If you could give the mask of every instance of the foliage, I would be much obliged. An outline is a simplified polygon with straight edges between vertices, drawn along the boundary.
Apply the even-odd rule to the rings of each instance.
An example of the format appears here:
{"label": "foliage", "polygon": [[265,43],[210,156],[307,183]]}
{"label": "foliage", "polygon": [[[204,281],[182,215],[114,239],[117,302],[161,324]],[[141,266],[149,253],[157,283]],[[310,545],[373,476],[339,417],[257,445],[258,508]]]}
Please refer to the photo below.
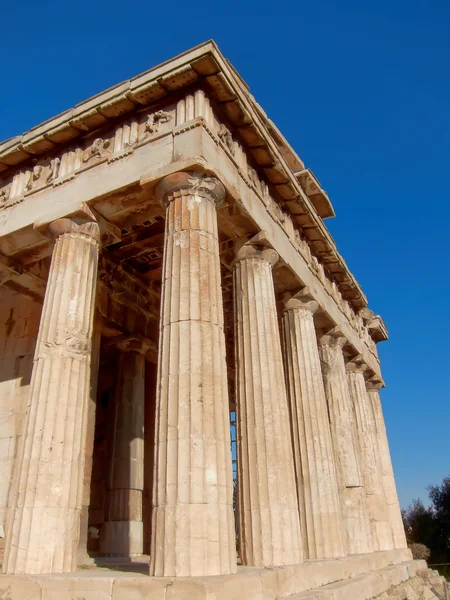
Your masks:
{"label": "foliage", "polygon": [[[443,478],[442,485],[429,485],[428,491],[431,504],[427,507],[417,498],[406,510],[402,511],[402,515],[408,544],[414,553],[413,547],[424,546],[430,552],[429,557],[430,564],[450,563],[450,477]],[[449,568],[443,567],[440,571],[448,576]]]}
{"label": "foliage", "polygon": [[429,548],[423,544],[417,543],[413,543],[408,547],[410,547],[412,554],[413,558],[416,560],[422,559],[427,561],[429,557],[431,552]]}

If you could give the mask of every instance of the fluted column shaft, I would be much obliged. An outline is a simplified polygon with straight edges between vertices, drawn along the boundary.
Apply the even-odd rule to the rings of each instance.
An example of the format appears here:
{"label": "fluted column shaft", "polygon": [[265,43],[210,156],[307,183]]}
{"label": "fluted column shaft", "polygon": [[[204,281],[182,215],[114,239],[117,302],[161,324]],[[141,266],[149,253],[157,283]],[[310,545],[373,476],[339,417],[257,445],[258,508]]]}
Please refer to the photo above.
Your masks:
{"label": "fluted column shaft", "polygon": [[379,390],[383,385],[382,381],[373,381],[369,380],[367,383],[367,393],[374,412],[376,431],[381,467],[381,473],[384,492],[389,511],[390,521],[392,527],[394,546],[396,548],[406,548],[407,544],[397,492],[389,447],[389,445],[380,397]]}
{"label": "fluted column shaft", "polygon": [[155,193],[166,208],[166,230],[164,256],[157,394],[154,485],[150,574],[158,576],[194,576],[227,574],[236,571],[235,533],[232,501],[233,491],[231,467],[230,427],[225,346],[216,206],[223,200],[225,192],[221,183],[213,177],[197,173],[176,173],[163,179]]}
{"label": "fluted column shaft", "polygon": [[343,351],[343,347],[347,341],[338,328],[335,328],[320,338],[320,350],[325,391],[328,404],[332,440],[337,472],[345,539],[345,547],[348,554],[368,553],[373,551],[373,541],[362,474],[361,473],[353,423],[352,405],[347,380]]}
{"label": "fluted column shaft", "polygon": [[346,364],[349,388],[355,417],[354,429],[358,439],[358,449],[360,453],[360,461],[366,494],[367,506],[372,529],[374,550],[388,550],[393,549],[393,537],[386,500],[382,484],[380,461],[375,424],[374,412],[367,394],[364,373],[366,366],[359,357]]}
{"label": "fluted column shaft", "polygon": [[345,556],[343,527],[333,449],[314,321],[314,313],[319,307],[304,291],[285,301],[283,320],[284,344],[285,348],[288,396],[290,404],[295,466],[296,471],[304,554],[309,560]]}
{"label": "fluted column shaft", "polygon": [[272,272],[272,266],[278,259],[277,252],[250,242],[239,250],[234,270],[235,321],[236,413],[237,427],[239,527],[240,555],[243,564],[251,566],[269,566],[299,563],[302,559],[299,519],[286,393]]}
{"label": "fluted column shaft", "polygon": [[14,491],[13,512],[7,537],[4,571],[8,573],[26,573],[30,574],[67,572],[75,570],[82,503],[91,359],[91,344],[98,257],[99,228],[96,223],[81,223],[76,219],[61,219],[49,225],[49,230],[56,238],[47,285],[35,354],[24,433],[24,441],[18,464],[19,474],[17,487]]}
{"label": "fluted column shaft", "polygon": [[144,420],[145,398],[145,356],[138,351],[122,351],[119,360],[118,378],[116,390],[114,424],[110,477],[107,504],[107,517],[101,532],[101,548],[103,553],[121,556],[143,554],[143,527],[142,504],[144,484]]}

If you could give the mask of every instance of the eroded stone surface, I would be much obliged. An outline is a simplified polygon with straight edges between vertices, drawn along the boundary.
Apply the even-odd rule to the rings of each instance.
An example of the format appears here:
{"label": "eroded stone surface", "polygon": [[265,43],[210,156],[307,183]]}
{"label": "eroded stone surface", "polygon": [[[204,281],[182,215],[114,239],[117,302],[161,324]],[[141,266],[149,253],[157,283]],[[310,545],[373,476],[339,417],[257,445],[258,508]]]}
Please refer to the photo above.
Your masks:
{"label": "eroded stone surface", "polygon": [[343,351],[343,347],[347,341],[339,329],[335,328],[320,338],[320,345],[323,377],[327,399],[334,453],[336,460],[342,515],[345,534],[345,546],[347,554],[358,554],[371,552],[373,548],[373,539],[368,512],[363,478],[358,450],[352,405],[347,379]]}
{"label": "eroded stone surface", "polygon": [[17,462],[18,476],[12,495],[12,508],[6,540],[6,550],[3,568],[6,573],[45,573],[71,571],[75,569],[82,502],[90,376],[91,342],[97,269],[99,232],[97,223],[78,223],[74,220],[64,219],[51,223],[50,231],[56,238],[36,347],[23,442]]}
{"label": "eroded stone surface", "polygon": [[314,323],[314,313],[318,310],[318,305],[309,294],[309,290],[305,290],[292,296],[286,296],[284,304],[283,327],[290,414],[293,437],[294,454],[304,556],[309,559],[334,558],[345,554],[342,516],[338,490],[335,456],[333,450],[328,413]]}
{"label": "eroded stone surface", "polygon": [[226,370],[216,206],[224,198],[224,189],[216,178],[193,172],[175,174],[162,181],[158,190],[160,200],[166,207],[166,230],[160,327],[161,331],[158,368],[153,521],[150,573],[154,576],[172,576],[215,575],[230,573],[236,570],[235,534],[232,501],[231,455],[229,437],[229,414]]}
{"label": "eroded stone surface", "polygon": [[354,429],[357,433],[358,443],[368,511],[372,529],[374,550],[391,550],[394,546],[392,527],[381,476],[381,465],[374,414],[372,404],[366,390],[364,375],[367,365],[358,357],[347,364],[347,374],[349,387],[355,418]]}
{"label": "eroded stone surface", "polygon": [[239,514],[238,518],[241,561],[247,566],[271,566],[297,563],[301,561],[302,553],[287,400],[272,274],[272,268],[278,259],[277,252],[264,246],[264,239],[262,235],[251,240],[238,250],[234,273],[235,319],[236,410],[238,447]]}
{"label": "eroded stone surface", "polygon": [[407,548],[407,543],[396,488],[385,423],[380,399],[379,390],[383,385],[382,381],[376,379],[367,382],[367,391],[368,397],[373,409],[375,421],[379,457],[381,468],[381,475],[385,497],[387,502],[393,535],[393,539],[395,548]]}

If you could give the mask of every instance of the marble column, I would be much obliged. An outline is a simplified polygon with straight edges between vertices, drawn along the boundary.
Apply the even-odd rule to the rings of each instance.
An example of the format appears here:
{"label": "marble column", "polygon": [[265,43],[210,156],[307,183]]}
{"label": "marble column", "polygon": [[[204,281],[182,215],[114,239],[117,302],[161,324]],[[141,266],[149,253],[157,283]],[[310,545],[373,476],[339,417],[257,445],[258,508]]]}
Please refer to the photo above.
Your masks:
{"label": "marble column", "polygon": [[358,448],[360,455],[360,461],[366,494],[366,498],[372,530],[374,551],[393,550],[393,536],[387,504],[382,484],[380,461],[375,423],[374,412],[367,393],[364,372],[368,369],[359,354],[358,356],[346,364],[348,382],[354,413],[354,428],[358,441]]}
{"label": "marble column", "polygon": [[157,576],[194,576],[228,574],[236,571],[236,551],[232,500],[233,492],[231,464],[229,408],[217,218],[217,207],[224,199],[225,189],[217,178],[198,172],[177,172],[163,179],[156,188],[156,196],[166,209],[166,222],[160,328],[155,441],[155,460],[150,574]]}
{"label": "marble column", "polygon": [[13,511],[7,536],[6,552],[3,567],[4,572],[36,574],[70,572],[76,569],[77,550],[80,531],[80,514],[82,507],[88,412],[90,392],[91,349],[98,258],[99,228],[97,224],[76,219],[63,218],[50,224],[49,231],[56,238],[46,290],[34,360],[24,432],[24,442],[18,462],[19,475],[17,487],[14,492]]}
{"label": "marble column", "polygon": [[320,352],[322,364],[322,371],[331,427],[331,434],[335,458],[342,515],[344,528],[345,546],[347,554],[356,554],[373,552],[373,540],[366,499],[364,484],[359,462],[358,448],[353,423],[352,405],[347,380],[343,349],[347,341],[339,328],[335,328],[320,337]]}
{"label": "marble column", "polygon": [[87,548],[89,533],[89,512],[91,488],[91,481],[93,462],[94,439],[95,433],[96,410],[98,379],[100,357],[101,339],[102,339],[99,315],[98,312],[94,319],[91,354],[91,374],[90,393],[87,422],[86,447],[86,454],[84,472],[82,511],[80,517],[80,534],[77,555],[77,565],[95,565],[94,559],[89,556]]}
{"label": "marble column", "polygon": [[302,559],[299,519],[288,410],[272,271],[272,267],[278,260],[278,253],[266,246],[263,231],[238,250],[234,270],[236,407],[238,464],[238,486],[240,554],[243,565],[263,567],[299,563]]}
{"label": "marble column", "polygon": [[143,343],[136,338],[132,337],[118,344],[121,353],[119,359],[118,376],[115,393],[114,426],[106,510],[106,520],[101,531],[101,542],[100,546],[102,553],[115,556],[130,556],[143,554],[143,501],[144,479],[144,423],[145,401],[145,355],[150,344]]}
{"label": "marble column", "polygon": [[306,288],[295,295],[287,295],[284,300],[283,326],[287,387],[290,406],[293,437],[294,456],[300,511],[300,520],[305,558],[311,560],[345,556],[343,524],[338,489],[336,469],[318,347],[314,319],[318,306]]}
{"label": "marble column", "polygon": [[392,528],[394,547],[398,549],[403,548],[407,548],[407,543],[397,493],[388,440],[379,391],[384,386],[384,382],[378,378],[371,378],[366,384],[368,397],[373,409],[375,421],[376,434],[381,466],[381,476]]}

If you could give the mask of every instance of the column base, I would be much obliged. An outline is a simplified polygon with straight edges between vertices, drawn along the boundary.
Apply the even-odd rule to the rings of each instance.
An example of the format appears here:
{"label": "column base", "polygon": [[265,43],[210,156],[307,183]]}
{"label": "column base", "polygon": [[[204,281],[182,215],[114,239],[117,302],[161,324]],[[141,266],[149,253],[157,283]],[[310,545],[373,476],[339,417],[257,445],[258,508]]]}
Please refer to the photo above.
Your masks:
{"label": "column base", "polygon": [[128,557],[138,555],[142,555],[143,551],[143,521],[112,521],[103,523],[101,534],[100,550],[103,555],[112,556]]}

